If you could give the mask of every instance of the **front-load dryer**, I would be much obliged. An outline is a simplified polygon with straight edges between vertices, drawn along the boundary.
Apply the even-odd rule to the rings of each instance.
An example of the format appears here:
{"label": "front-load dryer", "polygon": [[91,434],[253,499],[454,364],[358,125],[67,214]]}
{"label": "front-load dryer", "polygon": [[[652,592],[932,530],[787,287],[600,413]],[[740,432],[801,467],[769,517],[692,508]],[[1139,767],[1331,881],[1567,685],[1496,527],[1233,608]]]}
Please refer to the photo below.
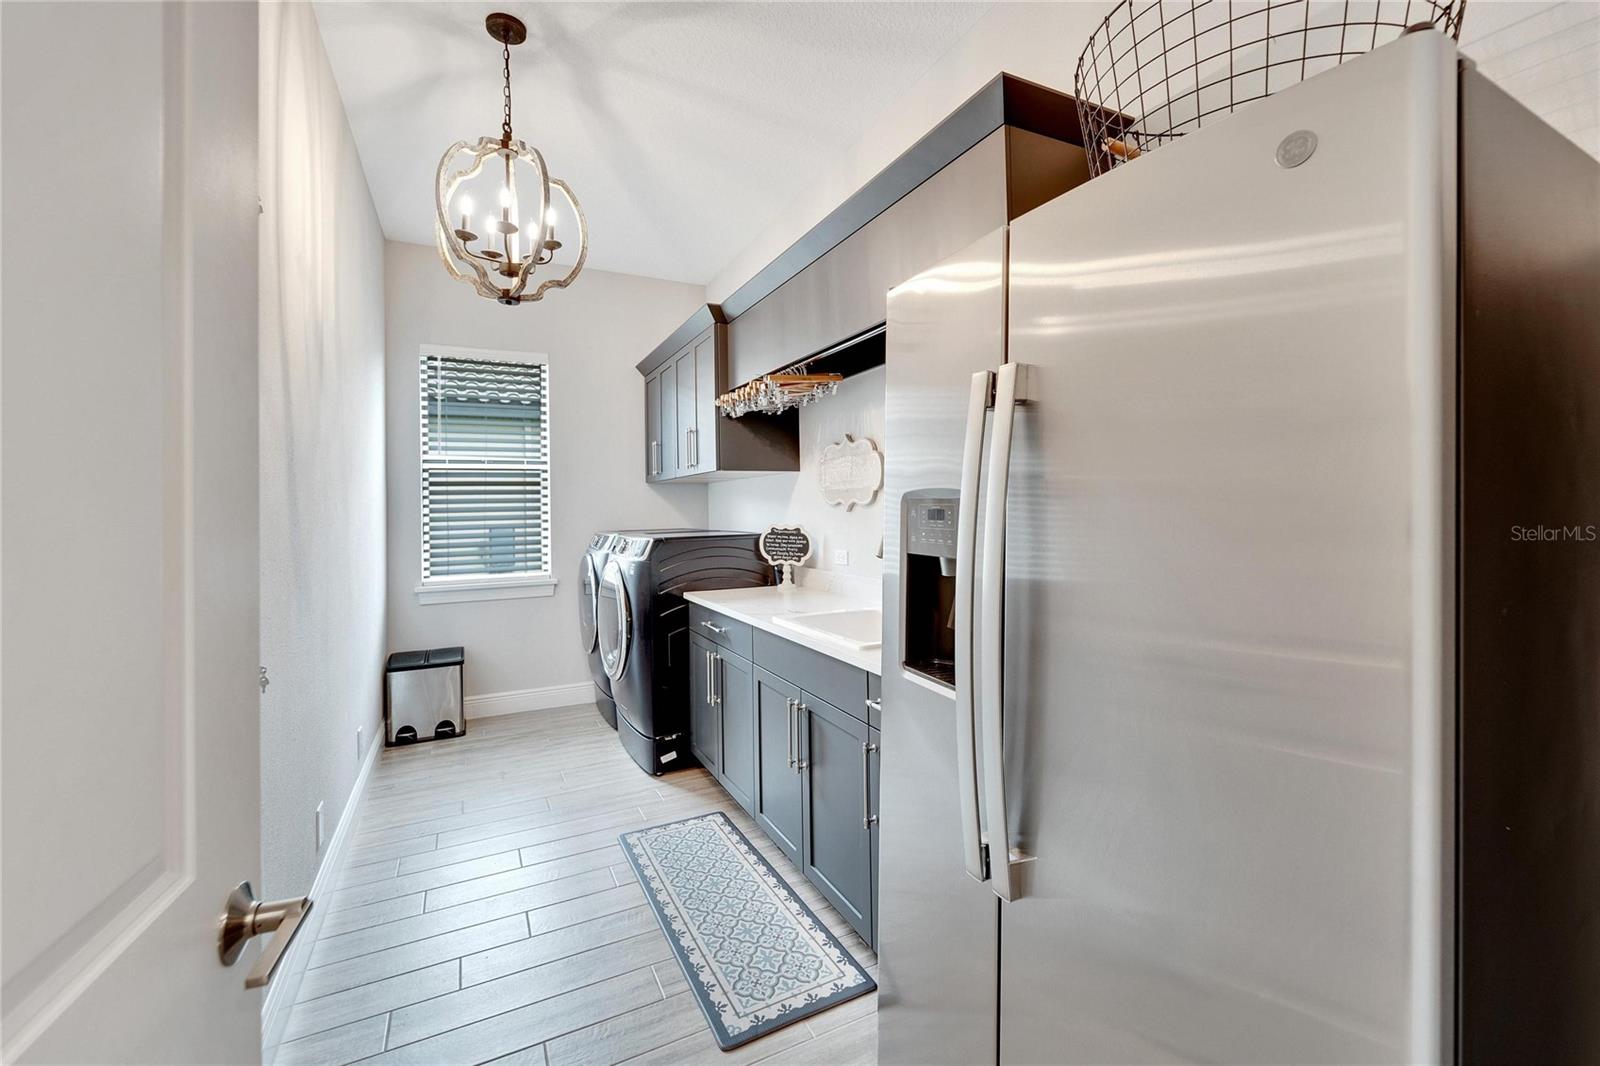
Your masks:
{"label": "front-load dryer", "polygon": [[687,592],[771,584],[772,570],[759,555],[755,533],[720,531],[679,531],[624,537],[614,545],[601,575],[596,611],[597,643],[616,706],[618,737],[634,761],[652,775],[689,764],[689,630]]}
{"label": "front-load dryer", "polygon": [[581,562],[579,612],[580,635],[595,691],[595,702],[602,717],[612,728],[616,728],[616,709],[611,690],[611,681],[601,657],[598,638],[597,614],[599,606],[600,579],[613,548],[627,537],[681,531],[666,529],[662,530],[639,530],[605,531],[594,534],[585,551]]}

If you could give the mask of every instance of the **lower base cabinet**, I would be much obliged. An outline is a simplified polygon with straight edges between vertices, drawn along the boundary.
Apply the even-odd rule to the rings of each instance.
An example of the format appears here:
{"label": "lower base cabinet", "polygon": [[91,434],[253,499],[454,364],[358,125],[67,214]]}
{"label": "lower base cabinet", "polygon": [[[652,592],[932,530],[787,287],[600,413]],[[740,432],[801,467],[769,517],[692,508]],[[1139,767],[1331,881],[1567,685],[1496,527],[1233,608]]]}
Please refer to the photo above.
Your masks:
{"label": "lower base cabinet", "polygon": [[[816,675],[838,699],[860,686],[859,713],[854,715],[808,690],[805,684],[765,668],[761,649],[772,651],[771,664],[808,676],[806,657],[818,654],[794,645],[779,646],[764,638],[756,643],[754,663],[697,632],[692,635],[691,749],[712,774],[869,945],[876,945],[878,731],[875,727],[875,679],[830,659]],[[725,635],[731,628],[697,612],[696,619],[713,620],[707,631]]]}
{"label": "lower base cabinet", "polygon": [[755,675],[758,707],[758,774],[756,803],[750,812],[769,837],[797,867],[804,869],[803,851],[804,772],[796,753],[798,738],[798,710],[801,700],[801,689],[757,666]]}
{"label": "lower base cabinet", "polygon": [[757,741],[755,668],[747,659],[729,652],[697,634],[691,633],[690,749],[724,787],[747,811],[753,807],[757,782]]}
{"label": "lower base cabinet", "polygon": [[715,775],[720,775],[722,742],[721,716],[712,698],[712,675],[715,646],[697,634],[690,633],[691,658],[690,667],[690,749],[703,766]]}
{"label": "lower base cabinet", "polygon": [[807,876],[869,944],[875,943],[872,902],[874,865],[872,827],[876,820],[870,788],[871,762],[877,748],[867,724],[816,697],[806,694],[801,708],[802,750],[805,763],[803,798],[803,868]]}
{"label": "lower base cabinet", "polygon": [[758,782],[755,668],[749,661],[723,651],[714,653],[712,680],[715,684],[715,701],[721,713],[722,752],[721,757],[722,784],[747,812],[752,808]]}

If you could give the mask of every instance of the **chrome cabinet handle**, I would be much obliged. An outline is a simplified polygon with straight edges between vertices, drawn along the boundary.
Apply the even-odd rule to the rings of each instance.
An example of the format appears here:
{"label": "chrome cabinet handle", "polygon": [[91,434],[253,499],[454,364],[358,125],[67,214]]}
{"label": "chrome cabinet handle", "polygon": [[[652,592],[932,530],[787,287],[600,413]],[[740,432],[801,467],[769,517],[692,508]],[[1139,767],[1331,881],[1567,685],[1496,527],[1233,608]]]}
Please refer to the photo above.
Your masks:
{"label": "chrome cabinet handle", "polygon": [[862,824],[863,830],[870,830],[873,824],[879,819],[871,813],[870,798],[870,754],[878,750],[878,745],[864,741],[862,745],[862,783],[863,789]]}
{"label": "chrome cabinet handle", "polygon": [[713,665],[710,678],[711,692],[711,700],[714,705],[722,704],[721,683],[721,674],[720,669],[722,662],[720,655],[712,653]]}
{"label": "chrome cabinet handle", "polygon": [[796,765],[795,750],[795,719],[796,701],[791,698],[786,698],[786,726],[787,732],[786,741],[788,766],[792,771]]}
{"label": "chrome cabinet handle", "polygon": [[867,712],[871,713],[876,712],[881,714],[881,699],[868,698],[864,701]]}
{"label": "chrome cabinet handle", "polygon": [[236,962],[248,940],[263,933],[277,932],[247,976],[245,982],[247,990],[268,985],[285,952],[313,905],[309,896],[266,902],[256,899],[248,881],[238,884],[229,894],[218,928],[218,953],[223,966],[231,966]]}
{"label": "chrome cabinet handle", "polygon": [[706,650],[703,654],[705,659],[706,671],[706,689],[704,701],[707,705],[711,705],[712,701],[711,697],[712,685],[712,653]]}
{"label": "chrome cabinet handle", "polygon": [[698,434],[696,429],[690,429],[685,432],[687,432],[687,441],[690,454],[690,464],[691,468],[698,468]]}
{"label": "chrome cabinet handle", "polygon": [[660,445],[658,440],[652,440],[650,443],[650,472],[653,477],[661,473],[660,450]]}
{"label": "chrome cabinet handle", "polygon": [[702,626],[721,636],[727,635],[728,631],[726,628],[718,626],[709,621],[702,620]]}
{"label": "chrome cabinet handle", "polygon": [[796,729],[795,752],[796,761],[795,768],[797,773],[801,773],[808,768],[808,763],[805,757],[804,724],[803,715],[809,714],[809,707],[800,701],[796,701],[796,712],[795,717]]}
{"label": "chrome cabinet handle", "polygon": [[1006,363],[996,373],[993,427],[991,431],[984,510],[985,550],[982,565],[982,595],[978,638],[981,686],[980,712],[984,761],[984,796],[991,886],[999,897],[1010,902],[1018,897],[1017,884],[1010,856],[1003,740],[1003,645],[1006,520],[1006,507],[1016,405],[1019,399],[1020,364]]}
{"label": "chrome cabinet handle", "polygon": [[960,814],[963,861],[968,876],[982,882],[989,878],[989,866],[983,845],[976,759],[976,707],[973,632],[975,581],[976,528],[985,416],[993,386],[993,372],[981,371],[972,375],[964,441],[957,528],[955,602],[956,773]]}

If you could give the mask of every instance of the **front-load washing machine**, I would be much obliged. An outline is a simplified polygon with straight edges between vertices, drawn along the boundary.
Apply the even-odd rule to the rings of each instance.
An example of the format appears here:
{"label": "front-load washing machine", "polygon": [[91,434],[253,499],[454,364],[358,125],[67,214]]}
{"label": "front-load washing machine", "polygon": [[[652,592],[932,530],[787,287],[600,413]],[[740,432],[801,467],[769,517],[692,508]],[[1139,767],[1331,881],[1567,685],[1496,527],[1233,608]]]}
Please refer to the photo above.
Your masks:
{"label": "front-load washing machine", "polygon": [[623,537],[614,543],[601,575],[596,612],[597,642],[616,706],[618,737],[634,761],[652,775],[689,764],[689,621],[685,592],[766,585],[772,582],[772,569],[758,553],[756,533],[721,531],[678,531]]}

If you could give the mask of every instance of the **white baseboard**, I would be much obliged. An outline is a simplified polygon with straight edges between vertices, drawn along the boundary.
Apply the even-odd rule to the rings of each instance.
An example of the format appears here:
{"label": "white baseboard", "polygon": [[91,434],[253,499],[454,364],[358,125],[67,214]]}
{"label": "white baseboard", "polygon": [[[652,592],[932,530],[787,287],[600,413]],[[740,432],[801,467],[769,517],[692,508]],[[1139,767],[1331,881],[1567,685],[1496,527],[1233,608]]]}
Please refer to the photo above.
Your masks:
{"label": "white baseboard", "polygon": [[336,886],[337,879],[353,836],[359,805],[372,770],[384,746],[381,721],[365,756],[332,838],[325,850],[309,893],[313,906],[279,964],[263,1001],[261,1030],[264,1063],[270,1065],[274,1060],[314,944],[327,913],[328,900]]}
{"label": "white baseboard", "polygon": [[550,686],[539,688],[507,691],[464,698],[464,714],[467,719],[482,718],[585,704],[594,702],[595,687],[589,680],[580,683]]}

